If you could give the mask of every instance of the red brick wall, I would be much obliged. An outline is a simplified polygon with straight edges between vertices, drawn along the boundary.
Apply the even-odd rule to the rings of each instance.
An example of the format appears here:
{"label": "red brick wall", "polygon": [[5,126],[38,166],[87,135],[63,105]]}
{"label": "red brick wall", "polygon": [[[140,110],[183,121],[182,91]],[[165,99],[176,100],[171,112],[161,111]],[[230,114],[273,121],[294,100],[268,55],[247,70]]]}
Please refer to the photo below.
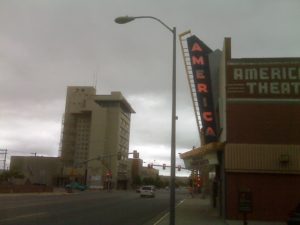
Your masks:
{"label": "red brick wall", "polygon": [[227,104],[227,141],[230,143],[245,143],[268,144],[300,144],[300,134],[299,130],[300,126],[300,104],[243,104],[232,104]]}
{"label": "red brick wall", "polygon": [[255,220],[286,221],[289,213],[300,201],[300,175],[276,174],[230,173],[226,173],[227,177],[226,184],[227,199],[226,208],[226,217],[229,219],[243,219],[243,215],[238,212],[238,191],[241,189],[248,188],[252,191],[253,207],[253,212],[247,215],[250,220]]}

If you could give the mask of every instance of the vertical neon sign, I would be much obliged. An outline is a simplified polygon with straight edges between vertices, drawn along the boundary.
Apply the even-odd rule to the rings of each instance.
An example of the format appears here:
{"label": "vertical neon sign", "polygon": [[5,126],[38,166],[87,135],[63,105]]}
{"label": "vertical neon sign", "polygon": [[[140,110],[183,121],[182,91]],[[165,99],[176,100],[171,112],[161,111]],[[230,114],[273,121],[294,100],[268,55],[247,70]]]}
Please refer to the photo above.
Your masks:
{"label": "vertical neon sign", "polygon": [[205,141],[207,143],[217,141],[216,120],[214,108],[212,91],[209,64],[209,60],[208,55],[213,51],[207,46],[199,39],[194,35],[188,38],[187,37],[187,42],[191,61],[191,65],[193,73],[193,75],[199,108],[201,116],[201,120],[204,131]]}

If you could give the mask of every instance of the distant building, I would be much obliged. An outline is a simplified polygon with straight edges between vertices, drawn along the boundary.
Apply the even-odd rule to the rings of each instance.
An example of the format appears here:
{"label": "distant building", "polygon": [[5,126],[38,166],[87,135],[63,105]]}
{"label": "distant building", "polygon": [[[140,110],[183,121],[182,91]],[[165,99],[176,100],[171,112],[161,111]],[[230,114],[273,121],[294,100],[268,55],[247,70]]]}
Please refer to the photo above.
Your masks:
{"label": "distant building", "polygon": [[141,175],[142,179],[145,178],[152,178],[154,179],[158,177],[159,175],[159,170],[154,168],[144,167],[142,167]]}
{"label": "distant building", "polygon": [[10,170],[20,172],[24,177],[24,182],[32,184],[44,185],[53,186],[57,184],[57,177],[59,177],[61,173],[62,166],[59,157],[51,157],[29,156],[11,156]]}
{"label": "distant building", "polygon": [[143,164],[143,160],[138,158],[132,158],[128,159],[128,173],[130,178],[129,179],[129,184],[133,187],[139,185],[135,183],[139,180],[140,181],[141,181],[141,177]]}
{"label": "distant building", "polygon": [[[176,186],[181,187],[179,186],[183,187],[188,186],[190,179],[190,177],[184,177],[176,176],[175,178],[175,182]],[[166,176],[160,175],[159,177],[161,181],[167,184],[169,184],[170,180],[170,176]]]}
{"label": "distant building", "polygon": [[116,188],[124,188],[127,186],[128,176],[127,172],[128,168],[127,164],[129,145],[131,113],[136,113],[120,92],[112,92],[111,95],[96,95],[96,90],[92,87],[76,87],[67,87],[66,104],[62,130],[61,149],[61,156],[64,167],[64,176],[70,177],[96,187],[104,185],[108,178]]}

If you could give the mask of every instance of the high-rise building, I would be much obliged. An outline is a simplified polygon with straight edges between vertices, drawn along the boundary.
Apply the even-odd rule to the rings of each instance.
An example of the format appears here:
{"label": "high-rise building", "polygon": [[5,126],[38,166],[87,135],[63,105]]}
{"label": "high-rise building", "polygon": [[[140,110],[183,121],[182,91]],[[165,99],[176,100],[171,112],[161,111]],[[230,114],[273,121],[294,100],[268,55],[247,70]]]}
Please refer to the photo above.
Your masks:
{"label": "high-rise building", "polygon": [[75,86],[67,88],[66,106],[63,123],[60,153],[64,167],[64,175],[81,181],[95,187],[105,186],[108,182],[115,187],[122,188],[126,187],[128,178],[127,169],[127,163],[129,147],[130,127],[130,123],[131,113],[135,113],[131,106],[120,92],[111,92],[111,95],[96,95],[96,90],[92,87]]}

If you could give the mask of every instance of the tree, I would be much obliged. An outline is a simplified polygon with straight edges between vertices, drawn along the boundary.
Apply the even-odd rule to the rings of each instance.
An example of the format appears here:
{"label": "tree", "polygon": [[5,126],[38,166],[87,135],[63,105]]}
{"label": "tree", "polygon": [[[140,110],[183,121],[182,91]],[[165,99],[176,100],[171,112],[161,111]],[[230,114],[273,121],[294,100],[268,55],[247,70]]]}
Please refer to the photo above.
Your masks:
{"label": "tree", "polygon": [[163,183],[158,175],[157,174],[155,181],[155,186],[158,188],[162,188],[163,187]]}
{"label": "tree", "polygon": [[24,175],[17,171],[13,170],[7,170],[9,171],[4,171],[4,172],[0,174],[0,183],[8,182],[11,180],[9,179],[16,178],[24,178]]}
{"label": "tree", "polygon": [[135,186],[140,186],[142,183],[141,177],[139,176],[135,176],[133,179],[132,185]]}
{"label": "tree", "polygon": [[151,177],[145,177],[144,179],[143,177],[142,184],[145,185],[155,185],[155,180]]}

